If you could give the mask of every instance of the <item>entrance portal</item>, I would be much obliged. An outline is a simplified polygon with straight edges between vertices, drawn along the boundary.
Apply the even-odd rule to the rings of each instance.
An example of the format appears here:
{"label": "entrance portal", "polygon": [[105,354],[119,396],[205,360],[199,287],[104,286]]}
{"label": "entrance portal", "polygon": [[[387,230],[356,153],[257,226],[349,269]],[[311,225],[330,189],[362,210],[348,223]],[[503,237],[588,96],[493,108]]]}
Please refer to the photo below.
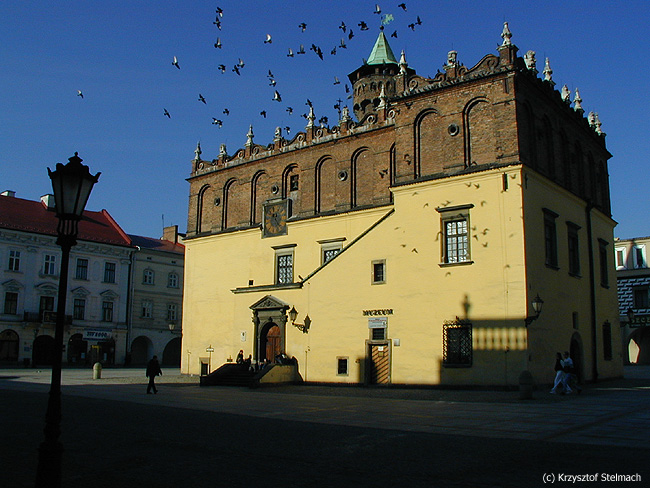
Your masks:
{"label": "entrance portal", "polygon": [[281,345],[281,332],[279,327],[275,323],[270,323],[265,326],[261,336],[261,342],[260,359],[263,360],[265,359],[270,362],[274,362],[276,356],[282,352]]}

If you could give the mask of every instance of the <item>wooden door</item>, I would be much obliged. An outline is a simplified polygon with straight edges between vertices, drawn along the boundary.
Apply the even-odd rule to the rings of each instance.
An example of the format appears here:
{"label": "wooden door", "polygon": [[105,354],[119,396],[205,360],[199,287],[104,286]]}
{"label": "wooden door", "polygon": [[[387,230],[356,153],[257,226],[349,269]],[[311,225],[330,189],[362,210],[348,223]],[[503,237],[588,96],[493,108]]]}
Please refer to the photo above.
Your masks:
{"label": "wooden door", "polygon": [[266,359],[271,362],[274,362],[276,355],[281,354],[281,336],[280,329],[277,325],[273,325],[268,331],[266,335]]}
{"label": "wooden door", "polygon": [[389,383],[390,375],[390,368],[389,345],[386,343],[382,344],[370,344],[369,348],[370,350],[370,363],[369,380],[370,384],[385,384]]}

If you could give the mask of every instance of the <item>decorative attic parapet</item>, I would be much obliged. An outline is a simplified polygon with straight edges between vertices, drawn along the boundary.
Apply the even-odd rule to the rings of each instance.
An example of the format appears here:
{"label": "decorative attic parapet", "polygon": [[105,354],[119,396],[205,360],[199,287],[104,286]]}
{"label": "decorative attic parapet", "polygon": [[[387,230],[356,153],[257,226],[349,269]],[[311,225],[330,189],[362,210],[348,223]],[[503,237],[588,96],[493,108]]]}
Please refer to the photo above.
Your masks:
{"label": "decorative attic parapet", "polygon": [[[395,124],[396,111],[390,106],[388,99],[386,99],[384,108],[376,113],[369,114],[356,124],[350,116],[348,107],[343,107],[341,120],[339,126],[328,127],[323,124],[319,126],[308,124],[305,132],[298,132],[290,141],[282,136],[282,129],[278,126],[274,133],[273,142],[265,146],[253,143],[252,125],[249,129],[245,146],[235,151],[232,155],[228,155],[225,144],[221,144],[218,158],[211,161],[206,161],[200,158],[200,153],[195,153],[195,157],[192,161],[192,170],[190,178],[283,153],[298,150],[325,143],[345,137],[378,129]],[[314,117],[312,107],[309,118]]]}

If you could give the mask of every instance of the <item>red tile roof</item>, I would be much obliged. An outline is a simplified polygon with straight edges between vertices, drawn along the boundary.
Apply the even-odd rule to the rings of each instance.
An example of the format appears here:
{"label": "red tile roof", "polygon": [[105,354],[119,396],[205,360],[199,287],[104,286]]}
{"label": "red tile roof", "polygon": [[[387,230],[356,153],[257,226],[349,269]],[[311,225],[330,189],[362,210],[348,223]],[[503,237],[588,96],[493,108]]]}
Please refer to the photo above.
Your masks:
{"label": "red tile roof", "polygon": [[132,245],[137,246],[144,249],[148,249],[167,252],[172,252],[180,254],[184,254],[185,248],[184,244],[176,243],[162,239],[156,239],[142,236],[132,235],[129,234],[129,238],[131,239]]}
{"label": "red tile roof", "polygon": [[[58,220],[53,209],[48,209],[45,204],[40,201],[32,201],[9,196],[0,196],[0,228],[47,235],[57,236],[57,230]],[[78,240],[131,247],[131,241],[127,234],[123,231],[106,210],[98,212],[92,211],[85,211],[79,225]]]}

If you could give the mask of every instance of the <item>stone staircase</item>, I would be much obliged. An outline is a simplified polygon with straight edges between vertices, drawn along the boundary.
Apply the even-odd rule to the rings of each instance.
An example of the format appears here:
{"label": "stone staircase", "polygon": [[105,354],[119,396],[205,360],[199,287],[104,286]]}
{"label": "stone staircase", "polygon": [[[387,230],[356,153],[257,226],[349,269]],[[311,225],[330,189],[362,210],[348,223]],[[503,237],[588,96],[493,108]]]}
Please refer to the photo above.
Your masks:
{"label": "stone staircase", "polygon": [[251,386],[257,373],[251,371],[241,364],[230,363],[226,363],[208,375],[200,377],[200,386]]}

